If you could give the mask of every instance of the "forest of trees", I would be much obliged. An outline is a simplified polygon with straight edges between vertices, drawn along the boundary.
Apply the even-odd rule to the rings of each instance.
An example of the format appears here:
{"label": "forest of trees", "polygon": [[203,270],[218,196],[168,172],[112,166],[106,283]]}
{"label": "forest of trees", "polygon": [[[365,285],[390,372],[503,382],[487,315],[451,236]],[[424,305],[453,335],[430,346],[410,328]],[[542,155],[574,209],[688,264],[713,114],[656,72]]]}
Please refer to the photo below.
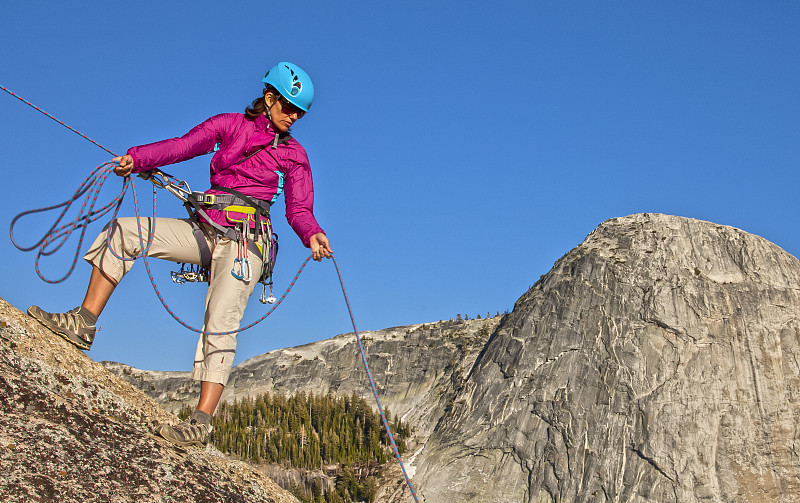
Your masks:
{"label": "forest of trees", "polygon": [[[232,403],[221,403],[213,419],[212,444],[221,451],[254,463],[270,463],[292,468],[315,470],[332,465],[340,465],[335,490],[325,491],[321,484],[308,491],[298,487],[293,491],[303,503],[341,503],[353,501],[373,501],[378,486],[372,469],[364,470],[364,466],[378,466],[390,460],[394,455],[379,413],[373,411],[366,401],[356,395],[337,397],[332,394],[323,395],[301,392],[292,396],[265,394]],[[390,424],[395,441],[401,454],[405,451],[406,441],[411,434],[410,427],[385,409],[385,415]],[[179,415],[183,419],[191,414],[191,409],[185,407]]]}

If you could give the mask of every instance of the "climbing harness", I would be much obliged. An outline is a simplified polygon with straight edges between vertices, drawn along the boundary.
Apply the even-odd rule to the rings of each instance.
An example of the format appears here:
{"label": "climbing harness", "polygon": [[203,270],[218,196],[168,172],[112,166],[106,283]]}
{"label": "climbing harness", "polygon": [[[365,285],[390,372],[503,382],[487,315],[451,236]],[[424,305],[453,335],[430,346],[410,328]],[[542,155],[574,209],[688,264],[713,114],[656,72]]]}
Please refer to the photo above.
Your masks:
{"label": "climbing harness", "polygon": [[[201,257],[201,263],[197,275],[190,269],[188,278],[183,271],[186,265],[181,263],[181,271],[172,275],[173,280],[181,284],[192,278],[190,281],[199,281],[210,276],[211,251],[205,239],[205,232],[197,217],[199,215],[204,219],[204,223],[212,228],[217,235],[224,236],[237,243],[238,253],[230,273],[237,279],[247,282],[252,281],[252,271],[248,250],[261,257],[263,266],[257,282],[262,283],[262,293],[258,301],[264,304],[274,304],[272,273],[277,259],[278,237],[272,230],[269,209],[283,190],[284,170],[275,156],[266,150],[280,169],[275,171],[279,179],[278,190],[271,201],[262,200],[223,186],[213,185],[210,189],[223,194],[191,191],[186,181],[176,184],[171,180],[161,181],[169,190],[183,201],[190,220]],[[205,210],[219,210],[225,213],[227,221],[234,225],[228,227],[220,225],[210,218]],[[234,164],[239,165],[262,151],[266,147],[261,147]],[[277,134],[272,149],[288,141],[288,135],[281,138]],[[231,213],[244,215],[238,219]],[[259,244],[260,236],[264,237],[263,244]],[[248,240],[248,235],[252,232],[253,240]],[[269,297],[265,294],[268,286],[270,291]]]}
{"label": "climbing harness", "polygon": [[[58,283],[67,279],[73,271],[79,255],[82,242],[88,225],[113,210],[109,228],[113,229],[120,206],[129,187],[132,193],[141,249],[139,257],[123,258],[113,250],[110,240],[111,232],[107,232],[107,247],[117,259],[129,261],[141,258],[145,266],[149,280],[158,298],[166,310],[179,324],[196,333],[212,335],[226,335],[239,333],[253,327],[268,317],[282,302],[289,293],[312,256],[306,258],[282,296],[276,301],[273,295],[271,278],[277,252],[277,236],[271,232],[268,209],[266,213],[266,224],[257,219],[254,231],[255,239],[262,233],[271,238],[266,255],[261,249],[265,265],[262,272],[262,279],[268,272],[270,292],[268,299],[262,291],[261,302],[274,304],[270,310],[256,321],[238,330],[216,333],[199,330],[182,321],[168,306],[157,287],[147,259],[147,254],[155,233],[157,188],[165,189],[186,203],[193,198],[199,200],[207,196],[202,193],[193,193],[186,182],[178,180],[165,172],[156,170],[139,176],[153,183],[153,214],[148,242],[144,243],[138,200],[134,184],[130,182],[130,176],[124,177],[121,193],[109,203],[95,212],[94,209],[99,193],[106,179],[118,164],[111,162],[106,162],[95,168],[68,200],[53,206],[25,211],[15,216],[10,225],[9,234],[13,245],[22,251],[29,251],[38,248],[35,264],[37,275],[46,283]],[[376,386],[369,367],[361,337],[357,329],[353,313],[335,255],[331,257],[335,267],[361,356],[372,392],[391,445],[414,501],[419,503],[415,490],[406,470],[378,395]],[[14,237],[14,228],[19,219],[27,215],[55,210],[63,207],[62,212],[44,236],[33,245],[26,247],[18,244]],[[39,269],[39,258],[57,253],[76,229],[81,229],[79,241],[71,266],[64,276],[55,280],[46,279]],[[178,284],[197,281],[208,281],[208,270],[201,266],[182,264],[180,271],[171,273],[172,281]],[[4,87],[0,85],[2,90],[116,157],[115,153]],[[242,255],[246,256],[249,243],[246,236],[250,229],[249,208],[241,205],[242,213],[248,216],[242,220],[248,223],[241,227],[241,240],[238,260]],[[59,226],[70,206],[81,197],[85,197],[79,213],[72,221]],[[248,197],[222,187],[211,187],[243,198],[253,210],[253,214],[258,214],[260,206]],[[239,274],[245,277],[250,275],[249,261],[242,261]],[[211,204],[217,203],[222,195],[212,195]],[[269,226],[267,234],[261,224]]]}
{"label": "climbing harness", "polygon": [[[220,186],[212,186],[212,190],[225,193],[221,194],[197,192],[190,192],[184,202],[200,253],[202,267],[208,269],[211,264],[211,251],[205,239],[206,231],[202,226],[210,227],[216,236],[223,236],[238,244],[238,252],[231,273],[235,278],[249,282],[253,277],[248,251],[261,257],[263,266],[257,278],[263,285],[263,290],[272,283],[272,274],[277,256],[277,236],[273,233],[269,214],[270,202],[247,196],[235,190]],[[206,210],[222,210],[231,226],[223,226],[213,221]],[[198,219],[198,215],[204,219],[203,225]],[[258,243],[263,237],[263,244]],[[252,234],[252,239],[247,238]]]}

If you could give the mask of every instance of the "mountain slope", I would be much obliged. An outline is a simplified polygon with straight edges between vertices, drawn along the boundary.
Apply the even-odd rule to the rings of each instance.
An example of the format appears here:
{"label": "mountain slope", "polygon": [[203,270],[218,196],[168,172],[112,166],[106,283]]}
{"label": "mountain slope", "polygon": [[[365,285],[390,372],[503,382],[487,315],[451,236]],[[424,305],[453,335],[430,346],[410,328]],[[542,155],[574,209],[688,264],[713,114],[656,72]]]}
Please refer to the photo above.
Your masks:
{"label": "mountain slope", "polygon": [[216,451],[194,448],[182,449],[167,443],[150,433],[157,422],[176,420],[152,400],[0,298],[0,501],[9,502],[258,502],[287,502],[298,501],[265,477],[243,463],[229,461]]}

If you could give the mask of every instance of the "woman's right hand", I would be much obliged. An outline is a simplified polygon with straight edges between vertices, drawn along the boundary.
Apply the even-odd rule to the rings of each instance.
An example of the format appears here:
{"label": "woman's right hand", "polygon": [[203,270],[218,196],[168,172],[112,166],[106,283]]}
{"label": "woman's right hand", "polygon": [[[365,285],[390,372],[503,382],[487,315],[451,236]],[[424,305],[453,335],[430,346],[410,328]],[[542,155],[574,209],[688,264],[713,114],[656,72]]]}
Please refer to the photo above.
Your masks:
{"label": "woman's right hand", "polygon": [[310,247],[312,251],[312,256],[314,260],[319,262],[324,258],[332,258],[332,252],[329,241],[327,237],[324,233],[320,232],[310,237]]}
{"label": "woman's right hand", "polygon": [[113,159],[111,160],[119,165],[114,168],[114,173],[119,176],[123,177],[128,176],[131,172],[133,168],[133,160],[131,156],[127,154]]}

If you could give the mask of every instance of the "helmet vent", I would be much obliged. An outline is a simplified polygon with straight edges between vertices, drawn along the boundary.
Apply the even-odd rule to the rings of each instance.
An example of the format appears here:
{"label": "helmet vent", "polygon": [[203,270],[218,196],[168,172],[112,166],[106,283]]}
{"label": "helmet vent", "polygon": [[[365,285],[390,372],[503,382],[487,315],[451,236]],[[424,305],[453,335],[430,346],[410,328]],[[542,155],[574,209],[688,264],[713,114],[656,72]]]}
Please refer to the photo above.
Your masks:
{"label": "helmet vent", "polygon": [[293,96],[295,96],[302,91],[302,84],[300,81],[300,77],[295,73],[294,69],[287,65],[284,66],[290,73],[292,77],[292,87],[289,93]]}

